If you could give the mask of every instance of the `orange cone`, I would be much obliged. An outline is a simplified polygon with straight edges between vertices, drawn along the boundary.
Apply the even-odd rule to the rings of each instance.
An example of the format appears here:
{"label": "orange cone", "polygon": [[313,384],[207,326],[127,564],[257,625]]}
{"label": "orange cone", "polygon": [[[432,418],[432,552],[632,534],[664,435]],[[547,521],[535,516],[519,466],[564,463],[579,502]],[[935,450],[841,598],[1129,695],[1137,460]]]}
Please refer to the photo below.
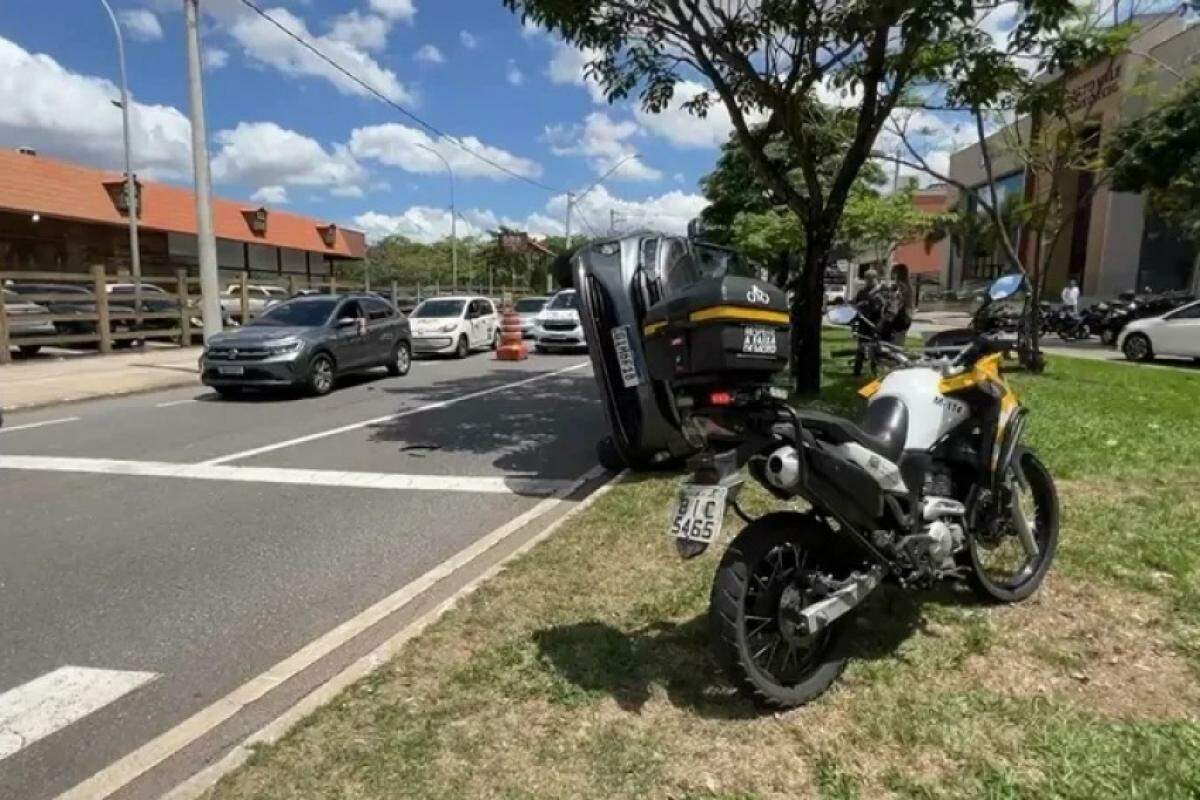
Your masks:
{"label": "orange cone", "polygon": [[528,349],[523,339],[520,316],[516,312],[510,303],[503,313],[500,326],[502,334],[501,344],[496,351],[496,359],[517,361],[528,358]]}

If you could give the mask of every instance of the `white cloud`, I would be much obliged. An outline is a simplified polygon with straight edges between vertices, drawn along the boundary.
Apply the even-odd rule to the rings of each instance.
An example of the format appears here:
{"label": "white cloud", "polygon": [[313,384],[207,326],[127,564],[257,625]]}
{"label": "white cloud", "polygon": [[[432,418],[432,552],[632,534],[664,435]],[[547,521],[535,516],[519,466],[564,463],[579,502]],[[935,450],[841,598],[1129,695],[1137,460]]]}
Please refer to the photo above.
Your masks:
{"label": "white cloud", "polygon": [[218,47],[210,47],[204,49],[202,55],[203,66],[207,69],[214,70],[222,68],[227,65],[229,58],[229,52]]}
{"label": "white cloud", "polygon": [[[675,91],[670,106],[659,113],[648,112],[639,107],[634,111],[638,122],[648,131],[681,148],[717,148],[726,142],[733,128],[729,111],[715,94],[710,94],[710,103],[705,117],[701,118],[683,108],[683,104],[706,91],[705,87],[698,83],[690,81],[680,81],[675,86]],[[761,113],[746,112],[747,121],[754,124],[764,118]]]}
{"label": "white cloud", "polygon": [[507,82],[514,86],[521,86],[524,80],[524,76],[522,72],[516,64],[514,60],[508,59],[506,70],[506,78]]}
{"label": "white cloud", "polygon": [[261,187],[250,196],[250,200],[256,202],[266,204],[285,204],[289,202],[287,190],[284,186],[278,185],[271,185]]}
{"label": "white cloud", "polygon": [[157,41],[163,39],[163,30],[156,15],[152,11],[145,9],[128,9],[118,12],[118,17],[121,25],[130,37],[139,41]]}
{"label": "white cloud", "polygon": [[435,46],[431,44],[425,44],[416,51],[414,58],[419,61],[432,64],[441,64],[445,62],[445,58],[439,49]]}
{"label": "white cloud", "polygon": [[[320,77],[327,80],[343,93],[354,95],[369,95],[365,89],[303,47],[269,21],[255,14],[237,14],[228,25],[228,34],[243,47],[246,55],[287,75]],[[336,38],[331,34],[316,36],[309,31],[305,22],[284,8],[270,8],[267,12],[282,25],[306,40],[391,100],[400,103],[411,103],[415,98],[391,70],[380,65],[362,45]]]}
{"label": "white cloud", "polygon": [[358,185],[343,185],[341,186],[335,186],[330,192],[331,196],[346,198],[361,198],[366,195],[362,187]]}
{"label": "white cloud", "polygon": [[[107,79],[70,72],[48,55],[31,53],[0,36],[0,98],[0,146],[12,147],[28,145],[50,155],[112,169],[123,168],[121,112],[111,102],[121,96],[118,88]],[[191,175],[190,122],[180,111],[170,106],[141,104],[134,101],[131,116],[131,134],[135,170],[144,177],[183,178]]]}
{"label": "white cloud", "polygon": [[597,59],[601,54],[600,50],[589,48],[580,49],[561,41],[555,41],[554,52],[545,72],[552,83],[560,85],[570,84],[586,88],[594,102],[599,103],[607,102],[603,90],[595,81],[586,76],[586,68],[589,63]]}
{"label": "white cloud", "polygon": [[323,186],[336,187],[362,184],[366,178],[366,170],[353,158],[344,145],[335,145],[328,151],[314,139],[270,122],[242,122],[233,129],[219,131],[214,137],[220,148],[212,163],[212,172],[215,181],[260,186]]}
{"label": "white cloud", "polygon": [[391,21],[383,17],[370,14],[360,14],[356,9],[334,18],[330,25],[329,38],[343,42],[352,47],[358,47],[372,52],[383,50],[386,46],[388,34],[391,28]]}
{"label": "white cloud", "polygon": [[[472,156],[450,142],[440,139],[436,141],[420,130],[397,123],[360,127],[352,131],[348,149],[357,158],[368,158],[415,173],[430,174],[444,171],[445,167],[439,158],[424,148],[431,148],[449,162],[457,177],[486,177],[498,180],[510,179],[509,175]],[[537,163],[483,143],[475,137],[460,137],[459,141],[466,147],[518,174],[527,177],[539,177],[543,169]]]}
{"label": "white cloud", "polygon": [[416,13],[416,8],[413,0],[370,0],[369,5],[372,10],[391,20],[411,23]]}
{"label": "white cloud", "polygon": [[639,159],[627,159],[637,151],[627,140],[638,134],[639,128],[634,121],[616,121],[603,112],[593,112],[586,117],[583,125],[575,125],[568,128],[560,125],[546,127],[543,138],[550,144],[552,153],[561,156],[585,156],[595,173],[601,176],[620,163],[613,177],[629,180],[659,180],[662,176],[661,172],[645,164]]}
{"label": "white cloud", "polygon": [[522,23],[521,34],[524,39],[531,39],[542,35],[546,32],[536,23],[531,19],[527,19]]}
{"label": "white cloud", "polygon": [[478,45],[478,38],[467,30],[461,30],[459,36],[460,40],[463,46],[468,49],[476,49]]}
{"label": "white cloud", "polygon": [[[573,229],[577,235],[588,235],[592,229],[598,233],[608,231],[611,210],[617,213],[626,229],[647,228],[668,233],[685,234],[688,222],[699,214],[708,202],[702,195],[674,191],[641,200],[627,200],[611,195],[602,184],[574,208]],[[398,216],[369,211],[354,218],[353,222],[373,242],[388,235],[399,234],[421,242],[431,242],[446,238],[450,233],[450,215],[448,209],[414,205]],[[561,235],[564,231],[566,195],[558,195],[550,199],[543,209],[531,213],[524,218],[500,217],[488,209],[474,209],[463,212],[458,224],[458,235],[462,237],[483,235],[501,225],[539,235]]]}

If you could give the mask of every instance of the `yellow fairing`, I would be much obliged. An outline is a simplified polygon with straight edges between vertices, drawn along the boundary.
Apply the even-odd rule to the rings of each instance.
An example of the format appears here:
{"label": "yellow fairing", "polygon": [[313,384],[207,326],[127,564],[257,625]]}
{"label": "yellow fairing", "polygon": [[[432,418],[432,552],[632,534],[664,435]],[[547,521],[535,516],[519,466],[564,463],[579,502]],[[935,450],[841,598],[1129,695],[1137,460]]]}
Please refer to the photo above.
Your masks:
{"label": "yellow fairing", "polygon": [[[767,323],[784,326],[788,325],[790,320],[788,313],[766,309],[760,309],[723,305],[703,309],[692,312],[689,316],[690,322],[703,322],[716,320],[725,321],[755,323]],[[654,335],[667,326],[667,321],[659,321],[644,325],[643,331],[646,336]]]}
{"label": "yellow fairing", "polygon": [[1016,405],[1016,396],[1003,380],[1000,373],[1000,366],[1001,354],[996,353],[985,357],[976,362],[971,371],[947,378],[943,378],[939,384],[939,391],[944,394],[949,394],[973,387],[987,384],[991,384],[1002,390],[1002,404],[1011,397],[1011,404]]}
{"label": "yellow fairing", "polygon": [[881,386],[881,382],[877,379],[865,385],[858,390],[858,394],[862,397],[868,399],[877,393]]}

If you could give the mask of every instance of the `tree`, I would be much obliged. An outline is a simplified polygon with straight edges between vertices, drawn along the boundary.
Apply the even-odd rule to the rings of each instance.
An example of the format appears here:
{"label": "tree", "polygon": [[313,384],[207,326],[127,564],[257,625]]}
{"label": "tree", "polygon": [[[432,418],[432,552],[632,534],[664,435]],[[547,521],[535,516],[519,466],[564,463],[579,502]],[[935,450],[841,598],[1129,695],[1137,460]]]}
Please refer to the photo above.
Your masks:
{"label": "tree", "polygon": [[[1112,172],[1112,184],[1115,191],[1146,192],[1150,208],[1193,243],[1200,246],[1200,77],[1185,83],[1158,107],[1143,117],[1125,122],[1113,135],[1105,151],[1105,163]],[[1193,284],[1200,287],[1200,252],[1193,268]]]}
{"label": "tree", "polygon": [[[977,25],[977,11],[995,4],[970,0],[774,0],[596,0],[502,0],[507,7],[594,54],[588,69],[612,101],[637,93],[645,110],[658,113],[669,106],[681,81],[702,79],[707,86],[682,103],[686,109],[702,117],[715,101],[726,107],[740,144],[762,183],[801,221],[805,242],[803,267],[792,296],[792,368],[797,390],[810,392],[819,389],[821,316],[824,274],[846,201],[881,129],[910,86],[949,78],[965,54],[995,50],[993,42]],[[1033,42],[1041,32],[1054,29],[1073,10],[1072,0],[1022,0],[1024,12],[1015,27],[1024,41]],[[776,141],[782,144],[797,167],[798,180],[775,168],[767,151]],[[853,106],[830,106],[819,102],[819,92],[830,90],[855,94]],[[975,92],[983,97],[990,90],[989,74],[977,74]],[[848,141],[828,134],[844,127],[853,131]],[[822,164],[834,166],[828,182],[821,181]]]}
{"label": "tree", "polygon": [[852,196],[846,207],[841,226],[841,238],[859,247],[871,250],[877,262],[883,263],[888,261],[898,245],[904,242],[923,238],[939,221],[938,216],[923,211],[914,204],[911,189],[885,195],[873,192],[859,192]]}

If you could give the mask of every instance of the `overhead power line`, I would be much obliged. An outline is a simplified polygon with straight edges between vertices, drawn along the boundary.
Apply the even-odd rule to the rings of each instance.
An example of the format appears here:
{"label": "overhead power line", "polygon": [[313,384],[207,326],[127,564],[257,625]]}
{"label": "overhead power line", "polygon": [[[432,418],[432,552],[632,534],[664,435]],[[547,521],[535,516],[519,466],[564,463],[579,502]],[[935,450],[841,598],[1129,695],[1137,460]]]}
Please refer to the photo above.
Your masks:
{"label": "overhead power line", "polygon": [[474,158],[512,177],[547,191],[560,192],[561,190],[517,172],[468,147],[455,138],[418,116],[336,61],[306,39],[284,25],[251,0],[240,0],[243,4],[297,43],[369,93],[437,137],[445,140]]}

